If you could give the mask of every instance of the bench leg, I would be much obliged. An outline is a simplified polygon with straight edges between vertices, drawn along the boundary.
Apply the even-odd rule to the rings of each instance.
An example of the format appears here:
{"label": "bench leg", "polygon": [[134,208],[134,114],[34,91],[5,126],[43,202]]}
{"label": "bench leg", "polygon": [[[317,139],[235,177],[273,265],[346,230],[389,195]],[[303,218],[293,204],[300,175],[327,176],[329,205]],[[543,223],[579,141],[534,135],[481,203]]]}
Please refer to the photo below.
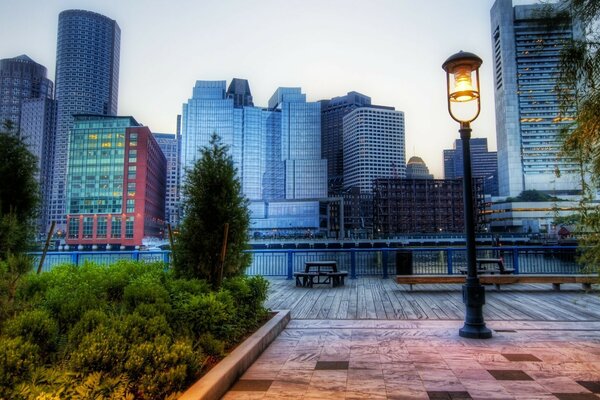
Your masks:
{"label": "bench leg", "polygon": [[562,284],[558,283],[553,283],[552,286],[553,290],[558,291],[560,291],[560,285]]}
{"label": "bench leg", "polygon": [[592,288],[591,283],[582,283],[582,287],[586,292],[591,291]]}
{"label": "bench leg", "polygon": [[[344,277],[343,275],[339,277],[340,279],[339,285],[340,284],[342,286],[344,286]],[[590,287],[591,289],[591,286]]]}
{"label": "bench leg", "polygon": [[296,276],[296,287],[304,286],[304,285],[299,276]]}
{"label": "bench leg", "polygon": [[495,284],[495,286],[498,291],[501,290],[501,285],[499,284]]}

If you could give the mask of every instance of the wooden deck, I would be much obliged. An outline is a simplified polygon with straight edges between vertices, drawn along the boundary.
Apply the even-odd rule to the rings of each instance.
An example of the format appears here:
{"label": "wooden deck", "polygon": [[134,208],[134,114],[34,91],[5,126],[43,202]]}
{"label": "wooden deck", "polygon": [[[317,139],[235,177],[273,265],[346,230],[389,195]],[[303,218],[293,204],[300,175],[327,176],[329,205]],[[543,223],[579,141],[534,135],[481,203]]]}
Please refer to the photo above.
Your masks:
{"label": "wooden deck", "polygon": [[[347,279],[344,286],[335,288],[327,287],[304,288],[295,286],[294,280],[286,280],[282,278],[269,278],[271,284],[267,306],[272,309],[289,309],[293,319],[359,319],[402,320],[432,319],[439,320],[464,320],[464,306],[462,302],[461,285],[456,284],[424,285],[415,285],[411,292],[407,285],[398,285],[393,278],[387,279],[362,277],[357,279]],[[594,285],[591,292],[585,293],[579,284],[563,284],[560,292],[554,292],[548,284],[517,284],[504,287],[499,291],[492,286],[486,286],[486,304],[484,308],[485,320],[510,321],[600,321],[600,293],[598,285]]]}

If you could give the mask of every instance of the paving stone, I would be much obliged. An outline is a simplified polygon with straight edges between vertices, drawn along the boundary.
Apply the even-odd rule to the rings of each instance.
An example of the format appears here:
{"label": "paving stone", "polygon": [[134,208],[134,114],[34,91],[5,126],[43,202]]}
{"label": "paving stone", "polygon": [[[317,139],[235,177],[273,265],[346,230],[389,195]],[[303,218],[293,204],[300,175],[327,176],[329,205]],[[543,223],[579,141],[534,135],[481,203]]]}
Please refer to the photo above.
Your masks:
{"label": "paving stone", "polygon": [[525,381],[531,381],[534,379],[521,370],[488,370],[489,373],[497,380]]}

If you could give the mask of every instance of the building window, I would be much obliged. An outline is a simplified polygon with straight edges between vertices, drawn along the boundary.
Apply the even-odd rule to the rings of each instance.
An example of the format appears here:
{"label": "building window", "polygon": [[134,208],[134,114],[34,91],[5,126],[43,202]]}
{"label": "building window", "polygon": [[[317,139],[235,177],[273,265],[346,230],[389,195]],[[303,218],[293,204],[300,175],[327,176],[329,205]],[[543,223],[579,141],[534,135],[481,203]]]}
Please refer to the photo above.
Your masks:
{"label": "building window", "polygon": [[127,203],[126,212],[129,213],[133,213],[135,209],[135,200],[133,199],[127,199]]}
{"label": "building window", "polygon": [[97,223],[97,230],[96,237],[99,238],[106,238],[107,236],[107,217],[99,217]]}
{"label": "building window", "polygon": [[68,233],[68,237],[71,239],[75,239],[79,237],[79,218],[69,219]]}
{"label": "building window", "polygon": [[112,219],[111,228],[111,238],[121,238],[122,217],[115,217]]}
{"label": "building window", "polygon": [[93,237],[93,217],[84,217],[83,224],[83,237],[84,239],[88,239]]}
{"label": "building window", "polygon": [[126,230],[125,235],[126,239],[133,239],[134,235],[134,218],[133,216],[129,216],[126,220]]}

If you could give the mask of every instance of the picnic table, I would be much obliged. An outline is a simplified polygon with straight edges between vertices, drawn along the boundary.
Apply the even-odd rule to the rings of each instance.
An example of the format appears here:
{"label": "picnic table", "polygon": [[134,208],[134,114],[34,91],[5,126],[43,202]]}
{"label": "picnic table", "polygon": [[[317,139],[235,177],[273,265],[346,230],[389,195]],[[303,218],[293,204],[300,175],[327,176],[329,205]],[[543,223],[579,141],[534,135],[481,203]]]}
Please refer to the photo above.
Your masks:
{"label": "picnic table", "polygon": [[296,279],[296,286],[311,287],[315,284],[332,284],[333,287],[344,285],[344,278],[348,275],[348,271],[338,271],[336,261],[329,261],[324,260],[320,261],[309,261],[305,262],[305,268],[304,272],[295,272],[294,275]]}
{"label": "picnic table", "polygon": [[[513,274],[515,270],[511,268],[504,268],[503,258],[480,258],[476,260],[477,270],[478,274]],[[468,274],[468,268],[460,268],[459,271],[463,274]]]}

